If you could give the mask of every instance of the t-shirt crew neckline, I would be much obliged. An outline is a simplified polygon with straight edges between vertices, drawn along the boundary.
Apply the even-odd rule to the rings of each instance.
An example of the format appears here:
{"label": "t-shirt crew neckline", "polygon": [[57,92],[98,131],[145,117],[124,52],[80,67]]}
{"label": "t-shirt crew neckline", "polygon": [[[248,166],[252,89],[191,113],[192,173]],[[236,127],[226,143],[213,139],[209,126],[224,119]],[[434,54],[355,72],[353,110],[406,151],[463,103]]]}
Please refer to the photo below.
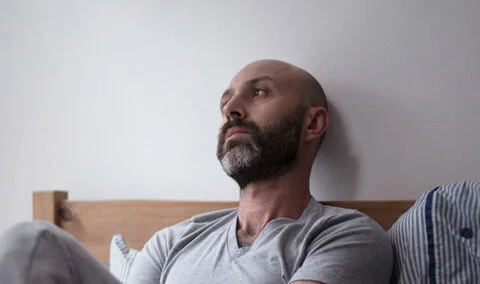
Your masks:
{"label": "t-shirt crew neckline", "polygon": [[268,235],[269,232],[275,228],[275,225],[283,224],[287,224],[293,222],[299,221],[305,218],[313,208],[317,202],[312,196],[307,206],[303,211],[299,218],[295,220],[290,218],[280,218],[274,219],[267,223],[251,246],[239,247],[237,238],[236,234],[236,230],[238,221],[238,209],[234,218],[230,223],[227,234],[227,249],[232,260],[236,259],[247,253],[253,246],[254,248],[256,244],[260,243],[263,236]]}

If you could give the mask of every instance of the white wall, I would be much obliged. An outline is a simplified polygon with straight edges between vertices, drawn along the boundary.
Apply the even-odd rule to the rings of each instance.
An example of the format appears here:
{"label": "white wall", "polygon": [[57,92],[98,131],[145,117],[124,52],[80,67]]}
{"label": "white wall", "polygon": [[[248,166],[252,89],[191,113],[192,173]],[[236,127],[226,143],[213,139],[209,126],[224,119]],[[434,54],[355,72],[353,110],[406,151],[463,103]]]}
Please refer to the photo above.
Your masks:
{"label": "white wall", "polygon": [[12,223],[31,218],[31,193],[35,190],[68,189],[72,199],[116,199],[133,198],[230,200],[238,198],[237,186],[224,175],[215,157],[217,128],[220,122],[219,97],[233,75],[246,63],[259,58],[276,58],[286,60],[309,70],[321,81],[332,104],[333,124],[314,170],[311,193],[319,199],[411,199],[436,185],[460,180],[480,178],[480,129],[477,109],[480,105],[480,32],[480,1],[419,1],[274,1],[0,1],[0,232]]}

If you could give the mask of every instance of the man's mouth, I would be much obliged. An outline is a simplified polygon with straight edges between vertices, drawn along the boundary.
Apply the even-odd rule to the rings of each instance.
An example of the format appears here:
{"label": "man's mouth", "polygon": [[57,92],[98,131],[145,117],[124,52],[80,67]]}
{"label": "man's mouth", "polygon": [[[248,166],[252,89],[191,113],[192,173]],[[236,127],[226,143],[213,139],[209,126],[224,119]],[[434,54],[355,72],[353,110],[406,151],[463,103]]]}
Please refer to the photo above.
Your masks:
{"label": "man's mouth", "polygon": [[250,132],[248,129],[241,127],[233,127],[229,129],[228,130],[226,133],[226,140],[228,140],[237,136],[243,135],[247,135],[251,133]]}

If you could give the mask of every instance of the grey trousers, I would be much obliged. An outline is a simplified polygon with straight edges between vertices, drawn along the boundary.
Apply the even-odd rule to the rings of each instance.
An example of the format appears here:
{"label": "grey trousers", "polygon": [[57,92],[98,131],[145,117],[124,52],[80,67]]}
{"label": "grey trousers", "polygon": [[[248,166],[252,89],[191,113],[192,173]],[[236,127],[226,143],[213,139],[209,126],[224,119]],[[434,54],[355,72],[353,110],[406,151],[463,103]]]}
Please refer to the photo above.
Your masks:
{"label": "grey trousers", "polygon": [[0,284],[97,284],[120,284],[117,280],[112,276],[105,265],[99,262],[81,245],[71,236],[56,226],[42,221],[35,221],[17,224],[0,235]]}

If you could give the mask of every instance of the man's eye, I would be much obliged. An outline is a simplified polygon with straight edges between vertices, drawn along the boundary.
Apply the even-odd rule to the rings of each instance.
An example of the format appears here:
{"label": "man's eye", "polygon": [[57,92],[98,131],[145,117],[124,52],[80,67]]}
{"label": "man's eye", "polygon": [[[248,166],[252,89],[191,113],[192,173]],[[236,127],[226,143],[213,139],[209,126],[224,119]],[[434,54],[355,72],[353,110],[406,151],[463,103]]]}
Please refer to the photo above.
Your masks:
{"label": "man's eye", "polygon": [[255,89],[254,94],[255,98],[257,96],[264,96],[266,93],[266,91],[262,89]]}

